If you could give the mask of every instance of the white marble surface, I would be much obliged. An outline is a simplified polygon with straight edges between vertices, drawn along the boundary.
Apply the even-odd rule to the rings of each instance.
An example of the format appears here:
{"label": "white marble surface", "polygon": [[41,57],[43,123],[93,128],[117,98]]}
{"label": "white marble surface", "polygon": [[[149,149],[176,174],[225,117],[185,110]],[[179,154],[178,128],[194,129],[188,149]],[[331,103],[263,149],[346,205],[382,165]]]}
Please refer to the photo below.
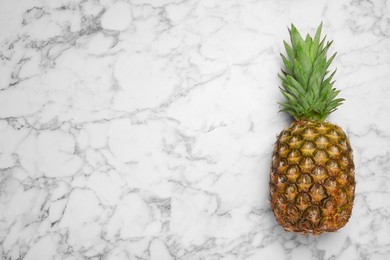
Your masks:
{"label": "white marble surface", "polygon": [[[226,259],[349,259],[390,260],[390,1],[308,1],[259,0],[255,1],[177,0],[82,1],[3,0],[0,6],[0,259],[44,260],[49,259]],[[278,53],[283,50],[282,40],[288,38],[287,27],[292,21],[304,33],[313,32],[321,20],[330,39],[334,40],[332,51],[339,52],[333,68],[338,67],[336,85],[347,102],[328,119],[343,127],[350,136],[355,158],[357,179],[355,207],[349,224],[338,232],[314,238],[285,233],[276,223],[268,203],[268,185],[270,158],[276,134],[289,124],[290,118],[278,112],[277,102],[282,100],[277,75],[282,64]]]}

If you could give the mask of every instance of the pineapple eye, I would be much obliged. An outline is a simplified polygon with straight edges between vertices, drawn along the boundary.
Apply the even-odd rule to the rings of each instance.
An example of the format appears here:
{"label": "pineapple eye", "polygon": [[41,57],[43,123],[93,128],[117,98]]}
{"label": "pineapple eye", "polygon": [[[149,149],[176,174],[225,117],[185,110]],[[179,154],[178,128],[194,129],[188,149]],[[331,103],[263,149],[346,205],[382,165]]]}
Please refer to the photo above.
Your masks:
{"label": "pineapple eye", "polygon": [[286,193],[295,193],[297,189],[296,188],[294,184],[289,184],[291,185],[288,185],[286,189]]}
{"label": "pineapple eye", "polygon": [[345,191],[340,191],[338,195],[338,199],[340,203],[340,205],[345,205],[343,204],[347,203],[347,193],[346,195]]}
{"label": "pineapple eye", "polygon": [[306,209],[309,206],[310,202],[310,197],[307,193],[303,192],[302,192],[297,195],[296,200],[297,207],[302,211]]}
{"label": "pineapple eye", "polygon": [[289,175],[293,175],[298,174],[299,170],[298,170],[297,166],[292,166],[287,170],[287,174]]}
{"label": "pineapple eye", "polygon": [[328,210],[333,210],[337,207],[336,206],[334,199],[331,197],[327,198],[326,200],[324,200],[323,204],[324,208],[326,208]]}
{"label": "pineapple eye", "polygon": [[312,200],[315,201],[319,201],[323,199],[326,195],[324,188],[319,184],[315,184],[311,187],[310,192],[312,196]]}
{"label": "pineapple eye", "polygon": [[298,150],[293,150],[289,153],[288,158],[295,158],[300,156],[300,154]]}
{"label": "pineapple eye", "polygon": [[284,204],[288,203],[287,202],[286,198],[282,195],[278,195],[277,199],[278,203]]}
{"label": "pineapple eye", "polygon": [[317,206],[311,206],[306,212],[306,216],[308,219],[315,220],[319,219],[321,214],[320,211],[319,207]]}
{"label": "pineapple eye", "polygon": [[303,184],[311,184],[312,182],[311,177],[307,174],[302,174],[302,175],[299,182]]}
{"label": "pineapple eye", "polygon": [[295,124],[292,128],[292,132],[295,133],[301,130],[302,126],[298,125],[300,124]]}
{"label": "pineapple eye", "polygon": [[318,134],[316,130],[312,128],[307,128],[303,131],[302,136],[307,140],[313,140],[317,135]]}
{"label": "pineapple eye", "polygon": [[345,166],[349,165],[349,159],[347,157],[343,156],[341,159],[341,164]]}
{"label": "pineapple eye", "polygon": [[279,195],[276,199],[277,204],[278,208],[281,208],[279,209],[284,210],[286,207],[287,202],[286,198],[282,195]]}
{"label": "pineapple eye", "polygon": [[332,154],[332,157],[340,155],[340,149],[335,145],[330,145],[327,149],[328,152],[331,156]]}
{"label": "pineapple eye", "polygon": [[286,214],[291,221],[296,222],[298,220],[299,216],[299,212],[297,208],[293,205],[292,204],[288,204],[286,212]]}
{"label": "pineapple eye", "polygon": [[299,136],[295,136],[295,135],[291,137],[290,140],[291,142],[295,142],[300,141],[300,140]]}
{"label": "pineapple eye", "polygon": [[322,164],[325,163],[328,159],[328,155],[325,151],[321,150],[317,150],[314,155],[314,159],[318,164]]}
{"label": "pineapple eye", "polygon": [[278,153],[280,157],[285,157],[289,149],[287,145],[281,145],[279,148],[279,149]]}
{"label": "pineapple eye", "polygon": [[311,221],[315,226],[317,226],[321,218],[321,212],[319,207],[317,206],[310,206],[306,211],[305,215],[306,219]]}
{"label": "pineapple eye", "polygon": [[304,161],[304,165],[305,164],[308,166],[313,166],[314,164],[313,160],[311,158],[307,157],[306,157]]}
{"label": "pineapple eye", "polygon": [[332,172],[337,172],[339,170],[339,166],[337,162],[334,160],[329,160],[327,163],[327,165],[328,169]]}
{"label": "pineapple eye", "polygon": [[287,169],[286,174],[287,178],[292,182],[295,182],[299,175],[299,170],[297,166],[291,166]]}
{"label": "pineapple eye", "polygon": [[335,142],[337,142],[342,138],[343,134],[339,132],[334,129],[331,129],[326,135],[328,138]]}
{"label": "pineapple eye", "polygon": [[287,183],[287,178],[283,175],[279,175],[277,181],[278,184],[282,184]]}
{"label": "pineapple eye", "polygon": [[334,177],[331,177],[327,179],[325,183],[325,187],[326,187],[328,191],[332,192],[336,190],[337,188],[337,183]]}
{"label": "pineapple eye", "polygon": [[315,142],[319,148],[326,148],[326,147],[329,143],[329,142],[328,138],[323,135],[320,135],[320,136],[316,138]]}
{"label": "pineapple eye", "polygon": [[312,172],[312,175],[315,181],[317,182],[322,183],[324,179],[325,179],[329,176],[328,175],[327,169],[321,166],[316,166]]}
{"label": "pineapple eye", "polygon": [[312,184],[312,180],[310,176],[307,174],[302,174],[298,180],[297,183],[298,186],[301,191],[307,191]]}
{"label": "pineapple eye", "polygon": [[283,172],[288,165],[287,161],[285,159],[281,159],[283,160],[280,160],[278,164],[278,168],[279,172]]}
{"label": "pineapple eye", "polygon": [[291,135],[291,134],[290,130],[286,129],[284,130],[280,133],[280,134],[278,139],[281,144],[283,144],[288,140]]}
{"label": "pineapple eye", "polygon": [[301,222],[300,220],[299,226],[300,230],[310,231],[313,230],[313,226],[311,222],[307,220],[302,220]]}
{"label": "pineapple eye", "polygon": [[337,128],[334,130],[337,134],[337,135],[343,138],[346,138],[346,134],[343,132],[341,128]]}
{"label": "pineapple eye", "polygon": [[311,128],[307,128],[306,130],[305,128],[304,134],[312,135],[317,134],[317,131],[315,129]]}
{"label": "pineapple eye", "polygon": [[344,185],[348,183],[348,175],[343,171],[341,171],[338,175],[337,181],[342,185]]}
{"label": "pineapple eye", "polygon": [[329,131],[328,134],[330,136],[334,138],[340,137],[339,136],[339,135],[337,131],[333,129]]}
{"label": "pineapple eye", "polygon": [[273,184],[270,184],[270,189],[272,193],[273,194],[277,193],[277,185]]}
{"label": "pineapple eye", "polygon": [[284,160],[280,160],[279,163],[279,167],[282,167],[287,165],[287,162]]}
{"label": "pineapple eye", "polygon": [[312,174],[315,176],[322,176],[327,174],[327,172],[326,168],[325,168],[321,166],[317,166],[313,171]]}
{"label": "pineapple eye", "polygon": [[291,137],[288,142],[289,147],[293,149],[296,148],[298,148],[300,146],[301,142],[301,138],[298,136],[295,135]]}
{"label": "pineapple eye", "polygon": [[314,195],[324,195],[325,193],[325,192],[321,185],[317,184],[314,184],[312,188],[311,189],[311,193]]}
{"label": "pineapple eye", "polygon": [[303,157],[299,164],[301,169],[306,172],[309,172],[314,166],[314,162],[312,158],[308,157],[304,157],[304,159]]}
{"label": "pineapple eye", "polygon": [[345,209],[341,211],[338,218],[338,221],[344,221],[348,220],[349,213],[348,215],[347,209],[346,211]]}
{"label": "pineapple eye", "polygon": [[295,184],[291,184],[287,186],[285,192],[285,196],[291,201],[293,201],[295,198],[297,194],[297,186],[296,188]]}
{"label": "pineapple eye", "polygon": [[340,143],[341,146],[344,151],[347,150],[351,149],[350,148],[350,146],[346,139],[343,139]]}
{"label": "pineapple eye", "polygon": [[287,159],[290,164],[295,164],[299,162],[300,158],[300,154],[298,150],[293,150],[288,154]]}
{"label": "pineapple eye", "polygon": [[305,142],[302,146],[301,149],[310,150],[314,150],[315,148],[315,144],[313,142],[307,141],[309,142]]}
{"label": "pineapple eye", "polygon": [[320,123],[317,127],[318,132],[322,133],[326,133],[329,128],[329,127],[328,125],[324,123]]}
{"label": "pineapple eye", "polygon": [[312,154],[315,150],[316,148],[314,143],[312,142],[308,141],[306,142],[301,146],[300,150],[304,156],[312,156]]}

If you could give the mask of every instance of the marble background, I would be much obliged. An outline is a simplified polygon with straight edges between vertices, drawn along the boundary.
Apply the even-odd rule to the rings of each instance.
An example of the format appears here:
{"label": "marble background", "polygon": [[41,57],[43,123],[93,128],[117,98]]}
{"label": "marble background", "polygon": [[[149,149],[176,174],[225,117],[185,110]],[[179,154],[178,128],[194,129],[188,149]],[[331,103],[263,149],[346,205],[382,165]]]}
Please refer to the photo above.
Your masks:
{"label": "marble background", "polygon": [[[226,1],[162,0],[96,1],[2,0],[0,7],[0,259],[62,259],[213,259],[319,259],[357,259],[384,260],[390,258],[390,2],[383,0],[302,1],[262,0]],[[312,33],[322,20],[324,31],[334,42],[331,52],[339,52],[332,68],[338,68],[336,85],[347,102],[328,119],[343,127],[350,137],[354,151],[357,179],[355,207],[349,224],[338,232],[317,237],[296,235],[284,232],[276,223],[268,203],[268,183],[271,154],[276,134],[289,124],[291,118],[279,112],[277,102],[282,100],[277,75],[281,66],[282,40],[288,38],[287,26],[292,22],[304,33]]]}

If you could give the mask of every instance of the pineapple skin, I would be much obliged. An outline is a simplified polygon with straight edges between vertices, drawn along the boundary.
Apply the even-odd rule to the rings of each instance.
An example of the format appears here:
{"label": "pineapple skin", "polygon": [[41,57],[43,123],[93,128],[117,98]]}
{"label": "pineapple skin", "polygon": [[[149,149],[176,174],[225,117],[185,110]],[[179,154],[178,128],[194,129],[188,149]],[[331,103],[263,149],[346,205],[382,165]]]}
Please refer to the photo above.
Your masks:
{"label": "pineapple skin", "polygon": [[302,121],[294,121],[290,127],[283,130],[278,136],[274,148],[270,177],[270,204],[277,221],[285,230],[305,234],[310,233],[314,235],[318,235],[324,232],[333,232],[346,225],[352,213],[355,191],[355,180],[353,154],[348,138],[341,128],[328,122]]}

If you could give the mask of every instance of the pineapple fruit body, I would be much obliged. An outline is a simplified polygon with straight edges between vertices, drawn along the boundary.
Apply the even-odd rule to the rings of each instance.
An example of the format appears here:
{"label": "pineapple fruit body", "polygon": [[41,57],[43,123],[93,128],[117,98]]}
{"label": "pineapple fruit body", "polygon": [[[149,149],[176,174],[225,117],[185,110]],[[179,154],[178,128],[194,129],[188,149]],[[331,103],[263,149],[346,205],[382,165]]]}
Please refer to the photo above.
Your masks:
{"label": "pineapple fruit body", "polygon": [[293,122],[291,126],[280,133],[275,144],[272,160],[270,183],[271,206],[277,221],[285,230],[304,234],[309,233],[317,235],[323,232],[330,232],[338,230],[347,223],[351,215],[354,200],[355,182],[353,156],[349,141],[341,128],[331,123],[301,120]]}

